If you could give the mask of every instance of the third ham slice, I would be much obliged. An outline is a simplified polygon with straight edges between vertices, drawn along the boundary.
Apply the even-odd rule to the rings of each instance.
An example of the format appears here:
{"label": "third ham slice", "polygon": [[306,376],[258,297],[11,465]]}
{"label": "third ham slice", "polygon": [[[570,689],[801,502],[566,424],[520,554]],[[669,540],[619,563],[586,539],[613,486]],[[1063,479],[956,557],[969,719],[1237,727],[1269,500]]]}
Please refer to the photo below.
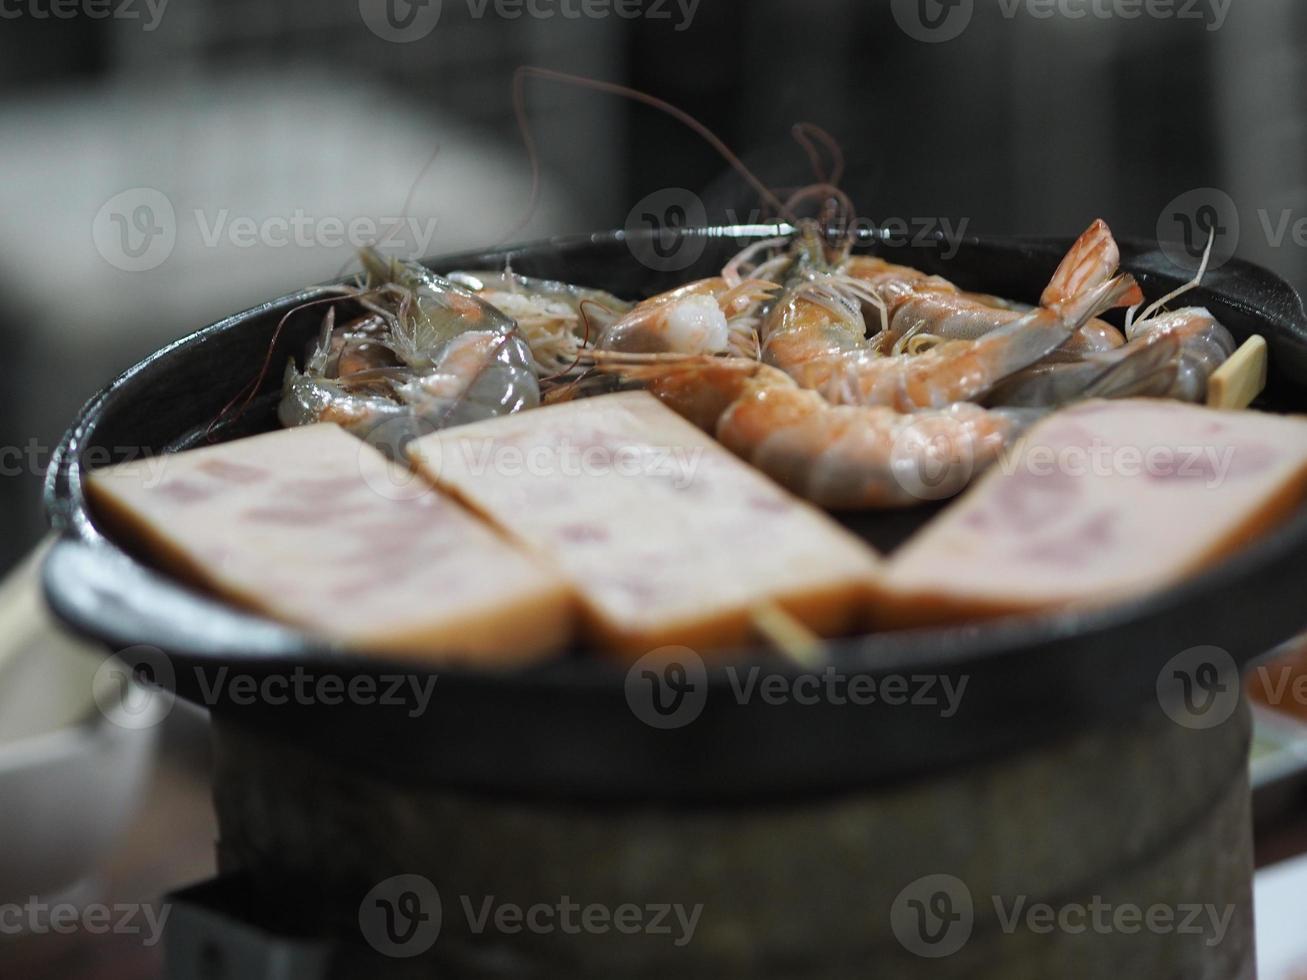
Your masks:
{"label": "third ham slice", "polygon": [[1302,500],[1307,483],[1307,419],[1250,412],[1223,412],[1159,399],[1089,402],[1060,412],[1038,424],[978,484],[894,555],[887,567],[888,595],[879,620],[889,626],[914,626],[1074,604],[1096,604],[1165,587],[1207,567],[1287,515]]}
{"label": "third ham slice", "polygon": [[408,451],[420,469],[558,568],[577,589],[588,614],[591,639],[600,648],[631,657],[670,643],[706,649],[743,643],[749,638],[751,613],[761,603],[776,603],[820,634],[840,633],[858,625],[877,572],[878,559],[870,548],[819,511],[789,494],[644,392],[628,392],[575,401],[476,424],[442,430],[412,444]]}

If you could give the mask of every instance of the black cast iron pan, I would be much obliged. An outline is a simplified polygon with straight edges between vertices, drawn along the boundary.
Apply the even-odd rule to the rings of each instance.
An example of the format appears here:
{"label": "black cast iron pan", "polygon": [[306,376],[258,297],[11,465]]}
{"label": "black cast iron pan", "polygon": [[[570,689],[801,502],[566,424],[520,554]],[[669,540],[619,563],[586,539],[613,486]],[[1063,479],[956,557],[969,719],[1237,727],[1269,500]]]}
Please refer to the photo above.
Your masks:
{"label": "black cast iron pan", "polygon": [[[428,709],[414,717],[415,700],[400,706],[251,701],[216,683],[235,675],[284,676],[297,669],[313,675],[395,674],[395,665],[326,648],[304,635],[211,601],[148,569],[101,532],[82,495],[82,477],[87,465],[122,456],[125,446],[156,452],[195,445],[223,406],[256,374],[278,319],[318,291],[308,290],[233,316],[158,351],[91,399],[65,436],[48,472],[45,504],[60,536],[45,567],[49,603],[64,621],[174,684],[179,695],[350,765],[472,791],[540,798],[726,805],[833,794],[931,774],[1142,710],[1157,710],[1156,685],[1162,665],[1188,647],[1216,644],[1242,665],[1307,624],[1307,506],[1283,527],[1197,580],[1105,610],[1014,618],[977,626],[876,635],[830,643],[829,663],[840,675],[905,676],[916,694],[927,676],[968,685],[954,715],[945,718],[936,704],[768,703],[760,698],[738,699],[726,668],[715,667],[690,695],[702,709],[691,724],[660,730],[639,720],[628,701],[625,669],[576,655],[545,666],[499,675],[467,670],[441,671]],[[634,299],[715,272],[735,250],[777,228],[752,226],[687,231],[660,250],[677,271],[655,271],[634,257],[647,243],[616,232],[434,260],[435,270],[512,265],[518,272],[597,286]],[[1307,322],[1301,301],[1285,283],[1261,269],[1235,260],[1217,270],[1185,302],[1209,306],[1240,339],[1261,332],[1272,346],[1273,374],[1263,407],[1283,411],[1307,411]],[[860,247],[948,277],[963,287],[1034,301],[1070,240],[967,238],[953,256],[941,240],[895,245],[868,235]],[[292,316],[278,343],[262,395],[238,422],[215,431],[221,440],[271,428],[282,365],[301,354],[323,314],[320,307]],[[1155,247],[1123,243],[1124,264],[1154,299],[1190,277]],[[930,515],[925,511],[857,518],[850,525],[889,550]],[[759,650],[740,653],[745,662],[791,677],[800,669]]]}

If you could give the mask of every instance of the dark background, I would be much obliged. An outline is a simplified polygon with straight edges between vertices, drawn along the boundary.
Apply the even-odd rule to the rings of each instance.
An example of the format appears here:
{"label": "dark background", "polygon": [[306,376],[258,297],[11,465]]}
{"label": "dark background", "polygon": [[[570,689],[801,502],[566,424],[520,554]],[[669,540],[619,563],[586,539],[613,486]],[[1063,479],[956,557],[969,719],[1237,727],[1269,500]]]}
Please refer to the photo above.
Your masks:
{"label": "dark background", "polygon": [[[511,79],[517,65],[535,64],[631,85],[674,103],[703,120],[774,187],[794,187],[814,178],[789,129],[800,120],[818,124],[838,138],[848,159],[844,184],[865,219],[966,223],[966,232],[1074,234],[1100,215],[1122,236],[1158,237],[1182,193],[1222,191],[1238,214],[1237,234],[1226,212],[1220,223],[1229,247],[1307,287],[1307,248],[1293,241],[1292,224],[1307,217],[1303,58],[1307,11],[1295,0],[1233,0],[1219,24],[1210,0],[1181,17],[1190,0],[1176,0],[1171,16],[1127,18],[1130,0],[1062,0],[1045,19],[1023,4],[976,0],[960,35],[941,43],[922,41],[895,16],[918,8],[893,0],[701,0],[687,26],[677,4],[635,3],[642,16],[627,20],[602,2],[586,13],[579,0],[539,0],[517,18],[493,0],[443,0],[435,29],[410,44],[386,41],[367,27],[366,0],[170,0],[153,30],[143,1],[109,0],[114,17],[48,17],[50,0],[8,0],[0,24],[0,351],[0,567],[9,565],[40,536],[39,474],[67,420],[92,392],[151,349],[251,303],[336,275],[349,263],[350,246],[206,243],[201,226],[244,215],[259,220],[300,210],[313,221],[408,214],[437,221],[431,241],[405,240],[395,251],[436,253],[492,243],[522,222],[531,172],[514,119]],[[543,194],[518,239],[622,226],[641,197],[670,186],[692,189],[707,202],[709,220],[748,215],[758,200],[705,142],[671,118],[615,97],[547,82],[530,82],[526,108],[540,149]],[[97,249],[92,231],[104,205],[121,192],[144,187],[163,193],[175,208],[176,244],[166,260],[145,271],[123,271]],[[966,17],[968,0],[921,0],[928,16]],[[1287,218],[1289,231],[1278,246],[1266,232]]]}

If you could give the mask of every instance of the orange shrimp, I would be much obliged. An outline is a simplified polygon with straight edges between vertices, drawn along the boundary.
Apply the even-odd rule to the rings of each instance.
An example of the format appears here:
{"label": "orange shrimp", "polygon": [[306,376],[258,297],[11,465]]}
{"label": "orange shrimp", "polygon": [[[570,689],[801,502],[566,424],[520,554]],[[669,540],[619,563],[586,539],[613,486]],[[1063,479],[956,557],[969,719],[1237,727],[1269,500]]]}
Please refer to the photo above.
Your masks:
{"label": "orange shrimp", "polygon": [[996,388],[986,403],[1007,406],[1047,406],[1088,396],[1109,398],[1132,397],[1163,397],[1198,403],[1206,400],[1209,377],[1233,354],[1236,344],[1231,334],[1206,308],[1187,308],[1155,316],[1134,324],[1130,332],[1131,339],[1119,350],[1091,353],[1078,360],[1034,365],[1008,378]]}
{"label": "orange shrimp", "polygon": [[[841,271],[845,274],[867,284],[879,300],[878,309],[882,310],[880,331],[872,340],[872,345],[886,354],[897,354],[943,340],[973,340],[1030,312],[1030,306],[993,296],[963,291],[946,279],[870,256],[853,256]],[[1121,332],[1105,321],[1096,318],[1090,320],[1060,347],[1055,356],[1073,358],[1087,353],[1116,349],[1125,342]],[[1046,307],[1057,301],[1059,294],[1050,286],[1041,301]]]}
{"label": "orange shrimp", "polygon": [[800,268],[790,278],[785,294],[764,319],[761,331],[764,359],[794,377],[801,387],[815,389],[835,404],[886,405],[905,412],[979,398],[1003,379],[1047,357],[1094,317],[1109,309],[1138,303],[1143,295],[1130,275],[1115,276],[1118,249],[1105,223],[1098,221],[1079,239],[1063,261],[1045,294],[1051,304],[1014,317],[1007,310],[985,309],[994,327],[974,341],[947,341],[920,355],[881,356],[864,338],[862,317],[857,307],[858,287],[849,287],[849,277]]}
{"label": "orange shrimp", "polygon": [[619,371],[626,379],[643,381],[647,389],[684,417],[706,429],[731,450],[796,493],[831,510],[905,507],[954,495],[999,454],[1040,412],[983,408],[970,402],[905,414],[885,406],[834,405],[774,367],[745,359],[712,357],[634,359],[605,357],[605,370]]}

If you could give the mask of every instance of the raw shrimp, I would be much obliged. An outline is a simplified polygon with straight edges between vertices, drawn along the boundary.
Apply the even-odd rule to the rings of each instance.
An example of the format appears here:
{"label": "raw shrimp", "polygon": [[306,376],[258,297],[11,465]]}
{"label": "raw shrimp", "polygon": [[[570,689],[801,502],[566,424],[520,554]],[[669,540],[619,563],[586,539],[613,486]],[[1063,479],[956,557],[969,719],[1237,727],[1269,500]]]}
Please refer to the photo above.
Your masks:
{"label": "raw shrimp", "polygon": [[560,282],[529,277],[506,271],[459,271],[448,274],[449,281],[466,287],[496,308],[514,319],[529,344],[535,369],[542,378],[564,373],[576,364],[587,344],[593,344],[601,333],[632,308],[633,304],[604,291]]}
{"label": "raw shrimp", "polygon": [[436,429],[505,414],[539,405],[540,392],[529,346],[511,319],[464,289],[414,263],[387,262],[374,252],[363,252],[366,279],[359,287],[341,287],[342,296],[356,300],[368,313],[362,319],[337,327],[334,306],[327,313],[320,337],[307,356],[303,372],[288,363],[277,417],[285,427],[332,420],[400,459],[407,440]]}
{"label": "raw shrimp", "polygon": [[834,509],[902,508],[958,493],[1042,412],[1025,410],[989,410],[969,402],[906,414],[884,406],[833,405],[777,368],[744,359],[714,357],[626,359],[605,357],[605,368],[644,383],[647,389],[684,417],[708,430],[732,451],[795,492],[821,506]]}
{"label": "raw shrimp", "polygon": [[1092,318],[1111,308],[1136,304],[1142,295],[1131,276],[1115,274],[1118,253],[1108,227],[1099,220],[1077,241],[1059,268],[1046,295],[1057,297],[1051,304],[1013,318],[1006,310],[986,310],[996,326],[973,341],[947,341],[919,355],[883,356],[867,344],[858,303],[859,289],[849,286],[849,277],[812,270],[800,253],[781,300],[769,312],[762,325],[764,359],[837,404],[886,405],[905,412],[979,398],[1005,378],[1047,357]]}
{"label": "raw shrimp", "polygon": [[629,353],[727,354],[755,359],[758,354],[757,328],[762,301],[780,288],[776,284],[749,278],[734,284],[721,277],[696,281],[646,299],[600,334],[596,345],[599,349]]}

